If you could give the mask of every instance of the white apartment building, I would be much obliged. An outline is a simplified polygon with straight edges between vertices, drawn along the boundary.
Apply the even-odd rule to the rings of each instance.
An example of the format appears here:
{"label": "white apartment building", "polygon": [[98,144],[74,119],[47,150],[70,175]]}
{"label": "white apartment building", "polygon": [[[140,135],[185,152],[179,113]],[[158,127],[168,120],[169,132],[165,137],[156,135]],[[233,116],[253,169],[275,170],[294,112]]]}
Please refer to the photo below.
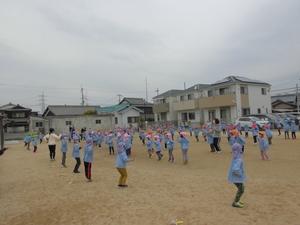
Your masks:
{"label": "white apartment building", "polygon": [[197,84],[185,90],[171,90],[153,98],[154,102],[154,111],[156,121],[175,121],[181,124],[200,124],[211,121],[215,118],[219,118],[223,121],[230,122],[234,122],[237,117],[250,114],[262,114],[271,113],[271,107],[270,84],[260,81],[250,79],[238,76],[230,76],[211,84]]}

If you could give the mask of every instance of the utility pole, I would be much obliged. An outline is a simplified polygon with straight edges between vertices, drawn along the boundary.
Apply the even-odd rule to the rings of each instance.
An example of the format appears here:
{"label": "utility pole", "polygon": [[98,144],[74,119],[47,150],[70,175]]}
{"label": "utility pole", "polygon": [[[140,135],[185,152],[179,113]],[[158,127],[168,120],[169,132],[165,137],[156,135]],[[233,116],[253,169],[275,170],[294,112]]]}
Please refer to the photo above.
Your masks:
{"label": "utility pole", "polygon": [[296,88],[296,97],[297,105],[296,103],[297,107],[297,111],[299,114],[299,102],[298,89],[298,83],[297,81]]}
{"label": "utility pole", "polygon": [[186,82],[184,82],[184,90],[186,90]]}
{"label": "utility pole", "polygon": [[0,115],[0,140],[1,138],[0,143],[0,150],[1,152],[4,148],[4,123],[3,119],[4,121],[4,117],[1,113]]}
{"label": "utility pole", "polygon": [[85,103],[84,90],[85,89],[81,88],[81,104],[83,107]]}
{"label": "utility pole", "polygon": [[148,103],[148,85],[147,76],[146,79],[146,100]]}
{"label": "utility pole", "polygon": [[157,93],[157,97],[159,95],[159,91],[158,87],[155,91]]}
{"label": "utility pole", "polygon": [[116,95],[118,96],[119,100],[118,100],[120,104],[122,95],[120,94]]}

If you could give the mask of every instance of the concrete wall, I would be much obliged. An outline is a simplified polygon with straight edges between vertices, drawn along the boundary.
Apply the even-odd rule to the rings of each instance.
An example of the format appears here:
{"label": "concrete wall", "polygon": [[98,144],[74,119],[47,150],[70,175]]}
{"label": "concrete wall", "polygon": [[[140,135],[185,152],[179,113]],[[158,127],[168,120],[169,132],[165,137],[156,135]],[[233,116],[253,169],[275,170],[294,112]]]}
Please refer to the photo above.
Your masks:
{"label": "concrete wall", "polygon": [[[46,123],[45,119],[44,119],[40,117],[30,117],[30,124],[29,129],[30,131],[39,132],[45,133],[46,129],[45,131],[45,123]],[[42,122],[43,124],[43,126],[41,127],[37,127],[36,124],[38,122]]]}
{"label": "concrete wall", "polygon": [[[69,127],[70,126],[66,125],[66,121],[71,121],[72,125],[73,126],[74,126],[76,130],[80,130],[81,128],[85,127],[88,129],[96,130],[99,129],[103,130],[104,129],[110,129],[113,127],[112,120],[113,118],[110,116],[76,116],[72,117],[48,117],[48,124],[45,124],[45,129],[47,133],[50,127],[51,127],[55,129],[56,133],[67,132],[69,131]],[[96,120],[101,120],[101,124],[96,124]]]}

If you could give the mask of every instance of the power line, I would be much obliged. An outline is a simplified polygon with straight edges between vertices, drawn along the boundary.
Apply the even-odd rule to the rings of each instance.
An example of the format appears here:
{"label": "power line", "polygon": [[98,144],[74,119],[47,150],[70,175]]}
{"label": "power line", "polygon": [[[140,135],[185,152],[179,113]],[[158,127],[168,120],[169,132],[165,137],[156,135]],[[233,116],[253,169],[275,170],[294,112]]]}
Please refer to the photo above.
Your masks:
{"label": "power line", "polygon": [[280,89],[270,90],[273,92],[281,91],[292,90],[296,90],[296,88],[294,87],[290,87],[292,88],[286,88]]}

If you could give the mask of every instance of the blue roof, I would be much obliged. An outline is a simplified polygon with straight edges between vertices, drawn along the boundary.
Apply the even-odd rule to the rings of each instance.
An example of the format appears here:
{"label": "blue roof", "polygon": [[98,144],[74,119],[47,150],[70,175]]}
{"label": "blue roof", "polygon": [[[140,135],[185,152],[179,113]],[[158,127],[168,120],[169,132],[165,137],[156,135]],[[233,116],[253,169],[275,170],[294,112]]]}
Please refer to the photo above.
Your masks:
{"label": "blue roof", "polygon": [[97,109],[97,113],[109,113],[118,112],[123,110],[129,107],[131,105],[127,104],[117,104],[119,105],[115,105],[106,107],[98,107]]}

